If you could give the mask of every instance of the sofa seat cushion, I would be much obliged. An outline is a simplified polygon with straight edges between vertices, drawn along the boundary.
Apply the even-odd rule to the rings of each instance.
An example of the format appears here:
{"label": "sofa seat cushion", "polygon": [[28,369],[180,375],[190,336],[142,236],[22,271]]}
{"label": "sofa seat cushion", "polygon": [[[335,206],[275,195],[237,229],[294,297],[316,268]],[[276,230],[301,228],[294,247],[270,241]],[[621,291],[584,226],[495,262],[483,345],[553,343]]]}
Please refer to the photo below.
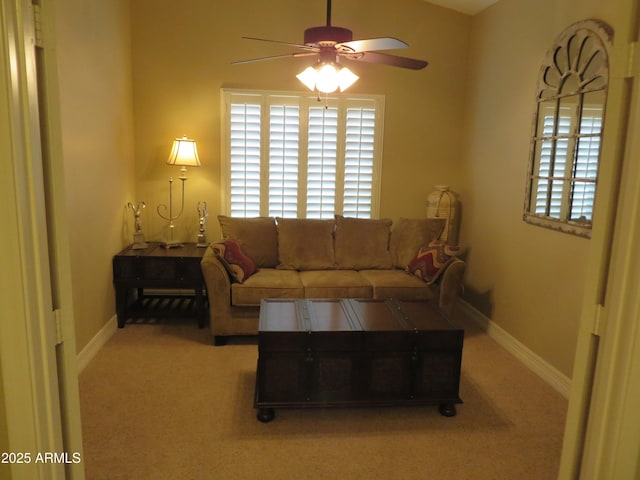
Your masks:
{"label": "sofa seat cushion", "polygon": [[367,280],[372,285],[373,291],[373,299],[395,298],[401,300],[432,300],[437,298],[437,285],[429,285],[412,275],[402,270],[394,269],[392,270],[364,270],[359,272],[361,276]]}
{"label": "sofa seat cushion", "polygon": [[371,298],[372,294],[372,290],[371,286],[367,280],[357,272],[352,270],[319,270],[315,271],[303,271],[299,272],[301,281],[304,287],[304,292],[305,298]]}
{"label": "sofa seat cushion", "polygon": [[[234,283],[231,287],[232,306],[258,306],[263,298],[304,298],[304,288],[301,282],[297,271],[263,268],[251,276],[242,284]],[[210,307],[215,309],[215,304]]]}

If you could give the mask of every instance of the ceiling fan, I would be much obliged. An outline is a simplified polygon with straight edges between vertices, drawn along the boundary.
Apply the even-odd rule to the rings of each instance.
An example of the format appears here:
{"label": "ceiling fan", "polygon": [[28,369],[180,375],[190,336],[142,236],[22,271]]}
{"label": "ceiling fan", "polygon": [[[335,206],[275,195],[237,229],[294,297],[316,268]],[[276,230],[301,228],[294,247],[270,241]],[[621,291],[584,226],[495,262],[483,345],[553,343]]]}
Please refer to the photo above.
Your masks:
{"label": "ceiling fan", "polygon": [[[369,63],[383,64],[415,70],[423,69],[428,65],[427,61],[378,52],[382,50],[391,50],[409,47],[406,43],[396,38],[387,37],[353,40],[352,31],[346,28],[331,26],[331,0],[327,0],[327,8],[326,25],[308,28],[304,33],[304,44],[299,44],[253,37],[242,37],[246,39],[279,44],[297,48],[302,51],[285,54],[238,61],[231,63],[239,64],[283,58],[312,57],[317,55],[318,59],[315,71],[319,72],[323,66],[333,67],[337,75],[344,70],[343,77],[352,80],[345,88],[340,85],[342,91],[359,78],[347,69],[338,66],[340,59]],[[310,86],[301,76],[306,72],[311,75],[310,67],[297,77],[312,90],[316,87],[324,92],[313,79],[314,86]],[[337,87],[328,92],[334,91]]]}

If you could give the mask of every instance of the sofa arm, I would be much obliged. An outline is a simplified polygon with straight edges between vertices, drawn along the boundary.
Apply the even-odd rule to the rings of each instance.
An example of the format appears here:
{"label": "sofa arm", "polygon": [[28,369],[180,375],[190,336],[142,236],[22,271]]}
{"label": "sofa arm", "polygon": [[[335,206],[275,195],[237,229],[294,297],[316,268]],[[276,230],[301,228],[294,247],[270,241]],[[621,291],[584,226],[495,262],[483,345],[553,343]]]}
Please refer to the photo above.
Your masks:
{"label": "sofa arm", "polygon": [[213,335],[229,335],[232,331],[231,296],[231,284],[228,273],[214,252],[210,244],[201,260],[201,268],[206,286],[209,304],[210,326]]}
{"label": "sofa arm", "polygon": [[466,267],[466,263],[460,259],[456,259],[450,263],[442,274],[439,282],[439,307],[450,319],[453,315],[456,303],[462,291],[463,277]]}

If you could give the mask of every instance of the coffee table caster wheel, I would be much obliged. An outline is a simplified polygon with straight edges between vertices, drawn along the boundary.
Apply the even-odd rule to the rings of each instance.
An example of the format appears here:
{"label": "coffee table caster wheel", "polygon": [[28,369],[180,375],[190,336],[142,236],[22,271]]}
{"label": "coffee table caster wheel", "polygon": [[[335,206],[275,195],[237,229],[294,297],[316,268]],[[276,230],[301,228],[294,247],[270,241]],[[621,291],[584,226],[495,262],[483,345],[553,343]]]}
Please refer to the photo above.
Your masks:
{"label": "coffee table caster wheel", "polygon": [[275,416],[275,413],[273,408],[259,408],[257,414],[257,418],[260,422],[267,423],[273,420]]}
{"label": "coffee table caster wheel", "polygon": [[439,413],[444,416],[448,417],[452,417],[456,415],[456,408],[454,404],[443,404],[439,406]]}

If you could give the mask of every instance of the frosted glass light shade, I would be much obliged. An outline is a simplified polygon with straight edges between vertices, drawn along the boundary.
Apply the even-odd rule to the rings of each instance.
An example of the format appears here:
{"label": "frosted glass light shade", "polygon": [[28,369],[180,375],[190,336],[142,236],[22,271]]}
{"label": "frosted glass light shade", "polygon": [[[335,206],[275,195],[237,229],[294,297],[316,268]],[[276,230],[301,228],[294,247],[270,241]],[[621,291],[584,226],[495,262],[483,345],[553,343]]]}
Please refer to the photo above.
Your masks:
{"label": "frosted glass light shade", "polygon": [[316,70],[313,67],[309,66],[302,72],[297,75],[297,78],[308,88],[312,91],[315,89],[317,74]]}
{"label": "frosted glass light shade", "polygon": [[338,89],[339,85],[338,75],[335,67],[331,64],[326,64],[321,66],[319,70],[317,70],[316,87],[318,91],[325,93],[329,93],[333,92]]}
{"label": "frosted glass light shade", "polygon": [[185,136],[183,138],[175,138],[170,155],[166,163],[170,165],[200,167],[200,163],[195,140],[189,139]]}
{"label": "frosted glass light shade", "polygon": [[358,76],[345,67],[344,67],[338,71],[338,81],[339,87],[341,92],[345,90],[355,83],[359,78]]}

